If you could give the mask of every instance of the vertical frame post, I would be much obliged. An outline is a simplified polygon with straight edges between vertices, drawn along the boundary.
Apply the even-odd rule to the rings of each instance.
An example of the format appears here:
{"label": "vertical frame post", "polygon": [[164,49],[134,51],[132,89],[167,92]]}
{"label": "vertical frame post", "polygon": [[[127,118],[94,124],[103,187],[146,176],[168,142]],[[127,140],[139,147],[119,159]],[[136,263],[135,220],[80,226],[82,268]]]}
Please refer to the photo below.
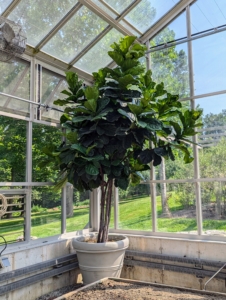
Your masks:
{"label": "vertical frame post", "polygon": [[61,206],[61,234],[67,233],[66,232],[66,197],[67,189],[66,184],[62,189]]}
{"label": "vertical frame post", "polygon": [[[188,41],[188,51],[189,73],[190,94],[191,100],[191,108],[195,110],[194,89],[194,79],[193,62],[192,41]],[[202,212],[201,195],[200,182],[195,182],[196,204],[197,225],[198,229],[198,235],[202,235],[203,230],[202,225]],[[194,179],[199,179],[200,177],[199,162],[199,156],[198,149],[197,145],[193,144],[194,164]],[[192,38],[191,37],[191,21],[190,10],[190,6],[187,6],[186,9],[187,34],[188,39]],[[193,136],[193,142],[196,143],[198,142],[197,136]]]}
{"label": "vertical frame post", "polygon": [[[157,211],[156,194],[156,184],[152,181],[155,180],[155,168],[151,163],[150,165],[150,183],[151,197],[151,201],[152,219],[152,231],[155,232],[157,231]],[[146,54],[146,66],[147,70],[150,70],[151,68],[151,62],[150,53]],[[146,42],[147,50],[150,50],[150,42],[149,40]],[[152,143],[150,143],[150,146],[153,147]]]}
{"label": "vertical frame post", "polygon": [[[32,104],[29,105],[30,113],[30,121],[27,122],[26,135],[26,182],[32,182],[32,133],[33,127],[34,113],[34,109]],[[25,210],[26,208],[25,215],[25,222],[24,239],[25,241],[29,241],[31,236],[31,212],[32,190],[32,186],[29,185],[27,188]],[[34,102],[35,100],[35,80],[36,76],[35,72],[35,58],[32,58],[30,62],[30,100]]]}

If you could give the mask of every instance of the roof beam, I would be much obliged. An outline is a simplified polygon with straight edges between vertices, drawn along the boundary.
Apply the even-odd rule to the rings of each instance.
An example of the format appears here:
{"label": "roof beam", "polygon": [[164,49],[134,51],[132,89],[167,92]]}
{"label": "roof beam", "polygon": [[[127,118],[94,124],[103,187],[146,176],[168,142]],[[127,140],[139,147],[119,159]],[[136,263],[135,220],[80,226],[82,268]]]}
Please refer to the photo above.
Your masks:
{"label": "roof beam", "polygon": [[[114,26],[108,25],[100,34],[83,49],[69,64],[69,65],[73,65],[78,61],[90,50],[94,47],[96,43],[102,39],[113,27]],[[121,15],[116,12],[114,13],[118,15],[118,17],[116,18],[116,22],[118,22],[136,6],[142,0],[135,0]],[[105,3],[104,1],[100,1],[110,9],[110,6]]]}
{"label": "roof beam", "polygon": [[37,52],[40,51],[41,48],[55,35],[68,21],[82,6],[82,4],[78,2],[58,23],[35,47],[35,51]]}
{"label": "roof beam", "polygon": [[144,43],[151,39],[152,38],[158,33],[166,26],[172,21],[189,5],[196,1],[197,0],[182,0],[178,3],[167,13],[158,21],[145,32],[140,38],[141,42]]}
{"label": "roof beam", "polygon": [[21,1],[22,0],[14,0],[5,10],[2,14],[3,17],[7,18],[11,12]]}
{"label": "roof beam", "polygon": [[108,25],[95,39],[91,42],[77,55],[76,56],[76,57],[68,64],[73,66],[77,61],[78,61],[90,50],[94,47],[96,43],[102,39],[112,28],[112,26]]}
{"label": "roof beam", "polygon": [[124,35],[133,35],[130,31],[125,28],[120,24],[118,23],[119,22],[107,14],[104,10],[100,9],[97,5],[92,2],[88,0],[79,0],[79,2],[86,6],[88,8],[96,14],[101,18],[111,25],[114,28],[120,32]]}
{"label": "roof beam", "polygon": [[45,63],[54,67],[61,70],[66,71],[70,69],[70,71],[76,72],[78,74],[79,78],[84,80],[88,83],[86,84],[90,84],[93,82],[93,78],[92,75],[85,72],[84,71],[70,65],[69,64],[58,59],[57,58],[50,55],[41,51],[37,53],[35,53],[34,48],[28,45],[26,47],[25,54],[27,54],[29,56],[34,57]]}

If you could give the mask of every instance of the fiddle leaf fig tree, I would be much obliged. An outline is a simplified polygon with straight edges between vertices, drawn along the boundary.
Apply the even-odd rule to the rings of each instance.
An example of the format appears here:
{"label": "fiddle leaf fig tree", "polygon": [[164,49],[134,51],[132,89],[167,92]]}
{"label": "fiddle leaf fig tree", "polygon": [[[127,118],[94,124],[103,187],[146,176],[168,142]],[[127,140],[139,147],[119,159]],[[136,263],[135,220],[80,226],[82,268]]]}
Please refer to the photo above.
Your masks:
{"label": "fiddle leaf fig tree", "polygon": [[191,142],[190,137],[196,134],[195,127],[200,126],[199,119],[202,111],[182,108],[182,104],[178,100],[178,95],[173,95],[166,91],[163,83],[156,84],[152,79],[150,70],[146,72],[144,67],[140,62],[140,58],[145,56],[146,46],[135,43],[135,37],[127,36],[111,46],[112,50],[107,53],[117,65],[114,69],[103,68],[93,74],[94,80],[93,86],[84,87],[83,82],[79,80],[77,74],[70,72],[66,72],[66,78],[68,85],[68,90],[61,91],[67,98],[55,100],[54,104],[66,107],[60,121],[66,133],[66,141],[57,148],[48,148],[44,150],[51,160],[56,162],[60,169],[60,179],[56,187],[61,188],[68,180],[78,191],[90,190],[101,187],[101,209],[98,238],[97,242],[106,242],[108,238],[113,185],[122,189],[127,189],[129,183],[138,184],[142,177],[141,172],[149,169],[150,162],[154,166],[161,165],[162,157],[174,160],[173,149],[181,150],[184,155],[184,162],[189,164],[193,159],[188,148]]}

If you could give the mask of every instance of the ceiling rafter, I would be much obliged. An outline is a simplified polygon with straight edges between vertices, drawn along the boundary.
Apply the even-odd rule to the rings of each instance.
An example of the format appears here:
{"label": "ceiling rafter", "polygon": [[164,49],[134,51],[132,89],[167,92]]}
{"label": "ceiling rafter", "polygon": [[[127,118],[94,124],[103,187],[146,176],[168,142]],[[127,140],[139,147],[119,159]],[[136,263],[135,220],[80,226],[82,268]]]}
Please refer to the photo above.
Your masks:
{"label": "ceiling rafter", "polygon": [[[113,27],[114,26],[108,25],[96,38],[92,41],[73,59],[71,61],[69,64],[69,65],[73,65],[78,61],[90,50],[110,31]],[[121,15],[119,13],[116,19],[117,23],[118,22],[134,8],[141,0],[135,0],[132,4],[128,6],[126,10],[123,11]],[[106,2],[102,1],[104,2],[100,1],[104,4]]]}
{"label": "ceiling rafter", "polygon": [[95,39],[91,42],[77,55],[76,56],[76,57],[68,64],[73,66],[77,61],[78,61],[90,50],[95,46],[98,42],[99,41],[112,29],[112,26],[108,25]]}
{"label": "ceiling rafter", "polygon": [[5,10],[1,15],[6,18],[7,18],[13,9],[15,9],[15,7],[22,1],[20,0],[14,0]]}
{"label": "ceiling rafter", "polygon": [[149,40],[151,39],[157,34],[166,26],[172,21],[189,5],[196,1],[197,0],[182,0],[178,3],[169,11],[161,18],[154,24],[140,37],[140,41],[143,43],[145,43]]}
{"label": "ceiling rafter", "polygon": [[35,51],[37,52],[40,51],[41,48],[55,35],[68,21],[83,5],[82,4],[78,2],[72,8],[56,25],[35,47]]}
{"label": "ceiling rafter", "polygon": [[133,35],[130,31],[125,28],[120,24],[119,24],[117,20],[116,20],[110,16],[103,10],[97,6],[97,5],[92,2],[88,0],[79,0],[79,2],[86,6],[88,8],[104,20],[110,25],[114,28],[120,32],[124,35]]}
{"label": "ceiling rafter", "polygon": [[70,69],[70,71],[76,72],[78,74],[79,78],[84,80],[89,84],[91,84],[93,82],[93,78],[91,74],[87,73],[80,69],[70,65],[69,64],[58,59],[57,58],[50,55],[41,51],[37,53],[34,53],[34,48],[28,45],[26,47],[25,54],[27,54],[29,56],[34,57],[43,62],[50,65],[63,71],[66,71]]}

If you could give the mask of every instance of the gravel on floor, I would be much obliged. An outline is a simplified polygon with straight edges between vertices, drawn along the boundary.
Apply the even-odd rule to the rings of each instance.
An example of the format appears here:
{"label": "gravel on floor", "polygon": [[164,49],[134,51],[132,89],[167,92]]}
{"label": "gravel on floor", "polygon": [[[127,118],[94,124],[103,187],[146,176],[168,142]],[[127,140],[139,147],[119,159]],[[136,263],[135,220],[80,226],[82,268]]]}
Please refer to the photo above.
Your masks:
{"label": "gravel on floor", "polygon": [[53,300],[65,294],[75,290],[83,286],[83,284],[75,284],[71,285],[68,286],[64,287],[63,287],[51,292],[41,296],[35,299],[38,300]]}

